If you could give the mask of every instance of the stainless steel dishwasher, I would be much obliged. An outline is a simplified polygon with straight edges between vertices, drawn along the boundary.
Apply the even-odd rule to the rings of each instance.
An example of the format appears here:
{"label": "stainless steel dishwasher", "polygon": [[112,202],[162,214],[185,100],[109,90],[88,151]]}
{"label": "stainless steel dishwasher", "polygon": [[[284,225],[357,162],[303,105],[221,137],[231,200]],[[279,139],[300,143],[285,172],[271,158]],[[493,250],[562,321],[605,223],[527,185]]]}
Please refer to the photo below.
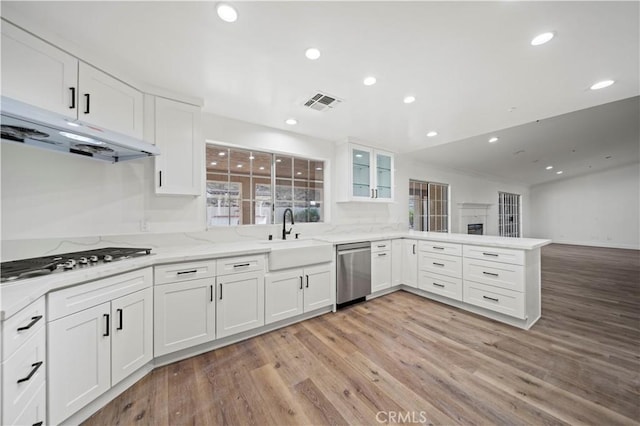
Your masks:
{"label": "stainless steel dishwasher", "polygon": [[370,242],[357,242],[359,243],[342,244],[337,246],[337,304],[339,308],[348,304],[363,300],[371,293],[371,246]]}

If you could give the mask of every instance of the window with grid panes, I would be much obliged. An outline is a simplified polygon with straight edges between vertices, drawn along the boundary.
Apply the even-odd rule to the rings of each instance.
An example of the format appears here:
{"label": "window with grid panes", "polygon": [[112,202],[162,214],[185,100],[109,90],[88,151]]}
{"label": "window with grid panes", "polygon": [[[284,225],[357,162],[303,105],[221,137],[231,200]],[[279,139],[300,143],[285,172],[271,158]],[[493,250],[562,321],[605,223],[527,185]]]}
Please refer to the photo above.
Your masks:
{"label": "window with grid panes", "polygon": [[499,192],[499,210],[498,214],[499,222],[499,235],[509,237],[520,237],[520,226],[521,222],[520,213],[520,195],[511,193]]}
{"label": "window with grid panes", "polygon": [[295,222],[323,222],[324,186],[324,162],[296,157],[208,144],[206,150],[207,164],[207,226],[221,226],[249,224],[264,224],[281,223],[284,210],[290,207],[294,212]]}
{"label": "window with grid panes", "polygon": [[448,232],[449,228],[449,214],[448,185],[446,184],[410,180],[409,191],[409,228],[420,231]]}

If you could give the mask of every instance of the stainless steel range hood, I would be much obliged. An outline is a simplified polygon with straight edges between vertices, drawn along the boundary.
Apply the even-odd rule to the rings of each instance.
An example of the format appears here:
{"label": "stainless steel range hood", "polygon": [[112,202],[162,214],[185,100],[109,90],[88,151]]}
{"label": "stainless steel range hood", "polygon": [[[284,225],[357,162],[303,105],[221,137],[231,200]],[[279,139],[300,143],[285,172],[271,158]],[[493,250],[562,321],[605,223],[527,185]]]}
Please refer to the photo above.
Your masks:
{"label": "stainless steel range hood", "polygon": [[129,136],[101,129],[96,126],[76,120],[71,120],[67,117],[3,96],[0,103],[1,117],[1,136],[3,141],[10,141],[76,155],[88,158],[111,162],[118,162],[152,156],[161,154],[159,149],[153,145]]}

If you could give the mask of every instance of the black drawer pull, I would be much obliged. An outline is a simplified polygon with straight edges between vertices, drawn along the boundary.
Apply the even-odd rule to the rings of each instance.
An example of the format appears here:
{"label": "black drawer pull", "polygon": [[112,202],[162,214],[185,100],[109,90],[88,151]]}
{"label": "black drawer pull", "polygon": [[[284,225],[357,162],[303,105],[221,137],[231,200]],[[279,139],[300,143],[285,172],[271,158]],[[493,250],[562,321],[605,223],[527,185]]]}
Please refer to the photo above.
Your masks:
{"label": "black drawer pull", "polygon": [[21,383],[30,380],[32,376],[36,373],[38,369],[42,366],[43,362],[41,361],[33,364],[32,365],[33,368],[27,376],[21,379],[17,380],[17,383]]}
{"label": "black drawer pull", "polygon": [[444,288],[445,286],[441,284],[433,282],[432,284],[435,286],[439,287]]}
{"label": "black drawer pull", "polygon": [[76,91],[75,87],[70,87],[69,89],[71,92],[71,104],[69,107],[69,109],[75,109],[76,107],[76,99],[75,101],[76,94],[75,90]]}
{"label": "black drawer pull", "polygon": [[236,268],[241,267],[245,267],[250,266],[250,263],[245,263],[241,264],[236,264],[232,267]]}
{"label": "black drawer pull", "polygon": [[110,325],[110,321],[109,319],[110,315],[108,314],[103,314],[104,318],[106,318],[106,331],[103,335],[103,337],[106,337],[110,335],[110,328],[109,330]]}
{"label": "black drawer pull", "polygon": [[385,256],[388,254],[386,253],[379,253],[378,256]]}
{"label": "black drawer pull", "polygon": [[119,326],[115,329],[119,330],[122,330],[123,328],[123,309],[117,309],[117,311],[119,319]]}
{"label": "black drawer pull", "polygon": [[416,244],[413,244],[412,253],[414,256],[416,253]]}
{"label": "black drawer pull", "polygon": [[486,275],[498,277],[499,275],[500,274],[488,272],[483,271],[483,274]]}
{"label": "black drawer pull", "polygon": [[43,421],[39,421],[39,422],[33,424],[32,426],[41,426],[43,425]]}
{"label": "black drawer pull", "polygon": [[378,248],[382,248],[386,247],[386,244],[381,244],[383,245],[377,245]]}
{"label": "black drawer pull", "polygon": [[498,298],[494,298],[486,296],[483,295],[483,298],[486,299],[497,302],[500,300]]}
{"label": "black drawer pull", "polygon": [[442,247],[434,246],[431,248],[439,250],[443,250],[446,248]]}
{"label": "black drawer pull", "polygon": [[441,263],[432,262],[433,264],[434,265],[444,267],[445,265]]}
{"label": "black drawer pull", "polygon": [[180,275],[181,275],[197,273],[197,270],[189,270],[187,271],[180,271],[175,274]]}
{"label": "black drawer pull", "polygon": [[482,254],[486,256],[490,256],[497,257],[500,255],[498,254],[492,253],[488,253],[484,252]]}
{"label": "black drawer pull", "polygon": [[84,96],[86,100],[85,110],[84,112],[85,114],[89,114],[90,112],[90,94],[85,94]]}
{"label": "black drawer pull", "polygon": [[25,326],[17,328],[17,330],[18,332],[30,329],[32,326],[36,324],[39,320],[43,318],[42,314],[31,318],[31,322]]}

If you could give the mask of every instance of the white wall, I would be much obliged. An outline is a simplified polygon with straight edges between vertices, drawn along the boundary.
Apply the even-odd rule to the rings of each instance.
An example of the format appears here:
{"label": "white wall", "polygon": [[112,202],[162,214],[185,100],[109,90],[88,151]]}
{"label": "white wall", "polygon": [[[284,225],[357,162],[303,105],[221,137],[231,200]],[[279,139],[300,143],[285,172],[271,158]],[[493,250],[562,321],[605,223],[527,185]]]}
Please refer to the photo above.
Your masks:
{"label": "white wall", "polygon": [[459,212],[458,203],[481,203],[490,204],[487,214],[487,226],[485,230],[485,235],[498,235],[498,191],[521,194],[522,220],[522,237],[530,237],[529,214],[529,189],[525,186],[500,182],[489,177],[463,172],[434,165],[416,162],[412,160],[410,154],[396,156],[396,208],[391,220],[408,224],[409,179],[449,184],[451,206],[450,207],[450,215],[451,233],[466,233],[467,229],[459,229]]}
{"label": "white wall", "polygon": [[550,183],[533,186],[531,192],[532,237],[549,238],[558,243],[624,248],[640,249],[640,163]]}

